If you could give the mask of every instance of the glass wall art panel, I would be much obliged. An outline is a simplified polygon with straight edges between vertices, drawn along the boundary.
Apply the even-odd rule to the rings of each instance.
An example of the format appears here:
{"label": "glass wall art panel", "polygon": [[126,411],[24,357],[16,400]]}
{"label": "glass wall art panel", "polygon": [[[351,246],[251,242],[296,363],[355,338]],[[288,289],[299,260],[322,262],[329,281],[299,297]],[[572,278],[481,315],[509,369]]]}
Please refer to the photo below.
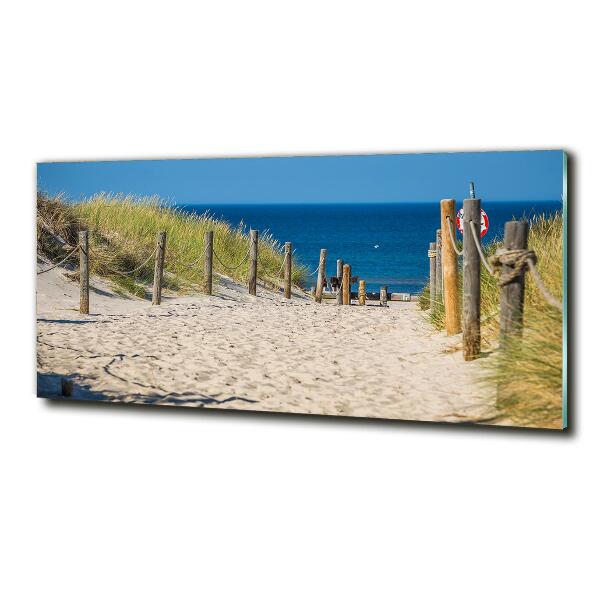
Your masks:
{"label": "glass wall art panel", "polygon": [[272,412],[520,427],[563,429],[567,426],[566,401],[566,154],[560,150],[522,151],[38,163],[37,171],[37,396],[78,402],[123,403],[226,410]]}

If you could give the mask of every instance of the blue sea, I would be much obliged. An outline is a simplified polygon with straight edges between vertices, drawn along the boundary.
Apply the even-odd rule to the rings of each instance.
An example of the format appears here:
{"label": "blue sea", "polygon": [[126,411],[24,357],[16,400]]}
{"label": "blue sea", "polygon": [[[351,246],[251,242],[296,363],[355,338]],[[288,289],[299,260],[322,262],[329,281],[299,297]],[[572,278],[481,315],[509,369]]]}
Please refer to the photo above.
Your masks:
{"label": "blue sea", "polygon": [[[226,220],[235,226],[243,222],[245,229],[253,228],[262,233],[268,231],[281,242],[291,241],[294,249],[294,260],[299,260],[312,271],[318,266],[320,248],[328,249],[327,275],[335,275],[337,258],[352,265],[352,273],[365,280],[368,291],[378,291],[382,285],[387,285],[390,292],[419,293],[428,277],[429,265],[427,254],[429,242],[435,241],[435,232],[440,226],[439,202],[411,203],[295,204],[248,204],[212,206],[184,205],[179,207],[187,211],[201,213],[208,211],[217,218]],[[514,218],[531,218],[542,213],[549,214],[562,210],[562,202],[548,201],[544,202],[495,202],[481,203],[488,216],[490,227],[483,241],[488,242],[503,236],[504,223]],[[316,276],[306,283],[307,287],[314,285]]]}

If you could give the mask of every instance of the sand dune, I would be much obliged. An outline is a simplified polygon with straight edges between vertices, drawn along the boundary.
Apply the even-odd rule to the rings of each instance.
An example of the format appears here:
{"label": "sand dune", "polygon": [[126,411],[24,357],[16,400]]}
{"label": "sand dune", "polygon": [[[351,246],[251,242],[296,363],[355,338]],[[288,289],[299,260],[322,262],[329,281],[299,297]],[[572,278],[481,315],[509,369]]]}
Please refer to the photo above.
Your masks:
{"label": "sand dune", "polygon": [[78,285],[67,279],[64,270],[58,269],[38,277],[38,396],[58,395],[61,376],[68,376],[74,382],[73,398],[252,410],[436,421],[475,421],[493,418],[495,391],[479,381],[485,359],[465,364],[460,352],[453,351],[461,337],[450,338],[432,329],[415,303],[390,303],[390,307],[318,305],[299,292],[289,301],[261,287],[256,298],[248,295],[245,288],[223,277],[215,296],[164,297],[162,306],[152,307],[148,301],[117,296],[102,280],[92,278],[90,299],[91,315],[78,314]]}

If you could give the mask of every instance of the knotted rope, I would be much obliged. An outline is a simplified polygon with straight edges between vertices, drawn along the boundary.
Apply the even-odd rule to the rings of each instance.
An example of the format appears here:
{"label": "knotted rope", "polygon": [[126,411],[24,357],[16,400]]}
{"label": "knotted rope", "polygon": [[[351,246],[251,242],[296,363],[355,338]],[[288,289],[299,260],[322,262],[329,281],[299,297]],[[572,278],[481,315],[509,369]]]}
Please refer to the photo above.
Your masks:
{"label": "knotted rope", "polygon": [[[529,249],[508,250],[503,248],[497,249],[494,255],[487,261],[473,222],[470,220],[470,227],[481,261],[490,274],[498,278],[498,285],[504,286],[512,282],[526,270],[529,270],[534,282],[547,303],[556,308],[562,312],[562,303],[551,294],[545,286],[536,267],[537,258],[535,252]],[[503,272],[498,276],[497,272],[502,266],[510,268],[505,272]]]}
{"label": "knotted rope", "polygon": [[534,251],[529,249],[522,249],[508,250],[504,248],[498,248],[494,255],[490,257],[490,264],[496,271],[502,267],[509,268],[498,275],[498,284],[502,287],[512,282],[520,276],[528,266],[528,260],[535,264],[537,259]]}
{"label": "knotted rope", "polygon": [[509,270],[502,272],[498,278],[498,282],[500,286],[504,286],[512,282],[526,270],[529,270],[534,282],[547,303],[562,312],[563,308],[562,303],[550,293],[544,284],[536,266],[537,259],[534,251],[529,249],[509,250],[499,248],[490,259],[490,263],[496,270],[502,267],[509,267]]}

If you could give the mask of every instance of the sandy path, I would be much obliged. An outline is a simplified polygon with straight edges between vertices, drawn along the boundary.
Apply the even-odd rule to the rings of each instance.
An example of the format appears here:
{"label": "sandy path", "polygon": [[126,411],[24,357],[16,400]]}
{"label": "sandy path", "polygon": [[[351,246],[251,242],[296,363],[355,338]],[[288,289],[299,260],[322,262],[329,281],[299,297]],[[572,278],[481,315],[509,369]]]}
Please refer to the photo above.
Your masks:
{"label": "sandy path", "polygon": [[390,303],[391,308],[321,305],[299,295],[288,301],[260,287],[256,299],[248,295],[244,288],[226,280],[215,297],[166,297],[162,306],[152,307],[147,301],[117,297],[101,280],[92,280],[91,316],[78,314],[78,286],[65,278],[64,271],[59,269],[38,277],[38,393],[42,396],[57,395],[60,375],[69,375],[74,382],[74,398],[272,411],[327,414],[417,420],[476,421],[494,416],[494,391],[479,382],[483,360],[465,364],[460,353],[451,351],[459,340],[434,331],[415,303]]}

